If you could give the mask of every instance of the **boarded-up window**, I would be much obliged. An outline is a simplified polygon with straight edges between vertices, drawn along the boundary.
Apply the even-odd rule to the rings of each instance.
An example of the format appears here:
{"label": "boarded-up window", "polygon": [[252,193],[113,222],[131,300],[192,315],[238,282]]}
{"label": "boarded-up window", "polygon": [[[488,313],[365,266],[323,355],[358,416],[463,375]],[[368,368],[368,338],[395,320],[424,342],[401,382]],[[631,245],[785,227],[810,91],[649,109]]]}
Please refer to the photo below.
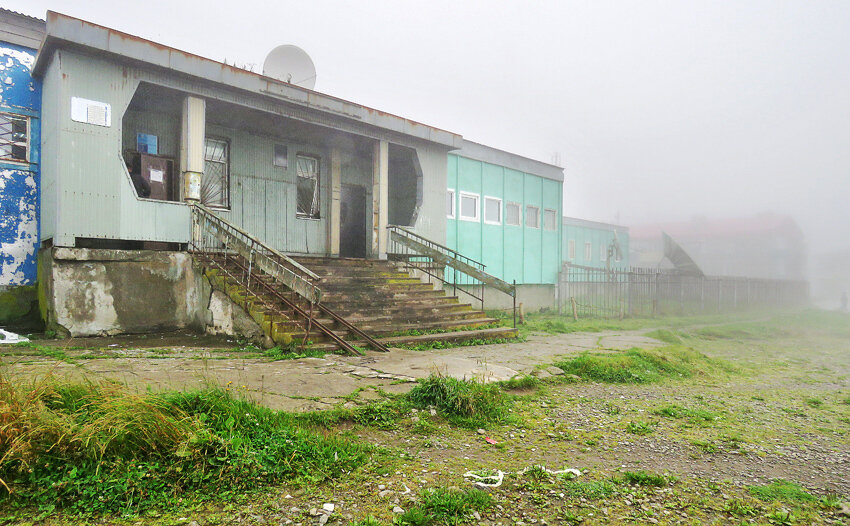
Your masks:
{"label": "boarded-up window", "polygon": [[201,189],[201,200],[203,204],[213,207],[222,208],[229,208],[229,145],[227,141],[218,139],[206,138],[205,143],[204,172]]}
{"label": "boarded-up window", "polygon": [[301,218],[312,219],[320,219],[319,196],[319,160],[314,157],[299,155],[297,157],[297,216]]}
{"label": "boarded-up window", "polygon": [[0,160],[16,162],[28,162],[28,122],[27,118],[0,113]]}

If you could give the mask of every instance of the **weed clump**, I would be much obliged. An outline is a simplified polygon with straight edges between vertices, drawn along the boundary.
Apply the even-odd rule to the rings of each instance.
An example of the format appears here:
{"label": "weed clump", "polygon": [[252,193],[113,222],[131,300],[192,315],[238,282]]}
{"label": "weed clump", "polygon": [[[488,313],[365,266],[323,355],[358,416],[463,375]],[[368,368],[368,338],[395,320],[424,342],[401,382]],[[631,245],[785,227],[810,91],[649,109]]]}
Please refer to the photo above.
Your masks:
{"label": "weed clump", "polygon": [[408,510],[399,516],[396,523],[405,526],[425,526],[438,523],[449,524],[457,524],[463,521],[466,515],[473,511],[483,511],[492,505],[492,496],[478,489],[471,489],[466,491],[453,489],[438,488],[430,490],[423,491],[421,495],[421,504]]}
{"label": "weed clump", "polygon": [[413,407],[422,409],[433,405],[448,420],[458,426],[469,428],[475,428],[489,423],[502,421],[506,417],[508,397],[498,385],[484,383],[474,380],[460,380],[449,377],[433,375],[419,381],[418,385],[409,391],[406,398]]}
{"label": "weed clump", "polygon": [[782,479],[778,479],[766,485],[760,485],[750,486],[747,488],[750,494],[764,501],[801,502],[811,502],[816,500],[815,496],[805,490],[803,487],[796,483]]}
{"label": "weed clump", "polygon": [[659,382],[664,379],[679,379],[710,374],[719,371],[731,371],[731,367],[722,362],[710,358],[692,349],[679,346],[668,346],[651,350],[637,349],[614,353],[597,353],[593,354],[586,352],[574,358],[564,360],[555,364],[569,374],[574,374],[585,380],[612,383],[629,383],[638,384]]}
{"label": "weed clump", "polygon": [[326,437],[292,424],[289,416],[233,397],[223,389],[211,388],[192,392],[136,395],[115,384],[71,383],[48,378],[29,386],[15,384],[0,375],[0,497],[20,505],[35,505],[41,508],[64,508],[80,514],[117,513],[130,516],[149,508],[172,506],[189,491],[203,499],[204,491],[225,486],[230,491],[249,490],[260,485],[286,479],[324,480],[355,469],[368,461],[369,447],[337,437]]}
{"label": "weed clump", "polygon": [[623,473],[622,477],[620,480],[621,483],[626,484],[642,486],[653,486],[660,487],[665,486],[673,482],[675,478],[659,474],[642,470],[635,472],[627,471]]}

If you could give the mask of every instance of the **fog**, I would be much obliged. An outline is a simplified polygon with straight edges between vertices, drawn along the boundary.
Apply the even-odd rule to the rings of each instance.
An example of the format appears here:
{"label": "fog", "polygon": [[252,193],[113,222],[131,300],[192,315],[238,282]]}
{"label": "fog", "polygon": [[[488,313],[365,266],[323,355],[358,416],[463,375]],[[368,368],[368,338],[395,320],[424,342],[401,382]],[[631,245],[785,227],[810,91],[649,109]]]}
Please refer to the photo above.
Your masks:
{"label": "fog", "polygon": [[398,2],[256,2],[122,2],[14,0],[5,7],[41,18],[48,8],[219,60],[259,66],[268,51],[280,43],[294,43],[310,53],[318,70],[317,90],[462,134],[468,139],[565,167],[565,215],[632,225],[649,222],[742,216],[769,211],[793,215],[805,233],[811,255],[850,248],[848,168],[850,164],[850,1],[778,2],[774,0],[739,2]]}

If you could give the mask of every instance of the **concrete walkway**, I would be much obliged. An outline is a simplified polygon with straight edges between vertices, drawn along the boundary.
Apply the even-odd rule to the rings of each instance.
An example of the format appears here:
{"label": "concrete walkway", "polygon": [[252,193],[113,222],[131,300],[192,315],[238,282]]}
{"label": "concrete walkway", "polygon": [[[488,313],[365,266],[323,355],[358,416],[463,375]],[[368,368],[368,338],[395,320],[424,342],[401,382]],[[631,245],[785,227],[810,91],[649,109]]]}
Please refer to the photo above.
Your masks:
{"label": "concrete walkway", "polygon": [[5,360],[11,375],[38,376],[51,373],[62,376],[110,379],[138,389],[187,389],[201,387],[206,384],[220,385],[248,396],[270,407],[292,411],[326,409],[345,402],[354,392],[360,400],[379,396],[371,386],[390,392],[403,392],[411,388],[414,381],[434,373],[460,378],[474,378],[485,381],[505,380],[519,374],[530,374],[536,367],[549,365],[561,357],[588,351],[622,350],[634,347],[649,348],[661,345],[659,341],[642,335],[646,330],[554,335],[532,335],[527,342],[422,351],[394,349],[389,353],[370,352],[361,357],[329,355],[325,358],[274,361],[258,358],[242,358],[231,354],[221,359],[201,348],[176,350],[173,355],[166,354],[161,358],[142,357],[131,349],[112,349],[120,353],[118,357],[79,360],[72,364],[45,359],[33,361]]}

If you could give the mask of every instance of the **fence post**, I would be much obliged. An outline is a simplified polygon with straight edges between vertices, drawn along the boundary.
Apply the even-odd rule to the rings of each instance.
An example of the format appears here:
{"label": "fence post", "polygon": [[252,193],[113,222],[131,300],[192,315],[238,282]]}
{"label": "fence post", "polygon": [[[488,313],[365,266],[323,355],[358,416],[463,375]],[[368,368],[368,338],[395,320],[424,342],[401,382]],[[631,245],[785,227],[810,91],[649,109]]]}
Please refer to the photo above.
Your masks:
{"label": "fence post", "polygon": [[513,298],[513,328],[516,329],[516,281],[514,278],[513,283],[513,289],[514,293]]}
{"label": "fence post", "polygon": [[660,273],[656,272],[654,282],[654,289],[652,307],[652,311],[653,317],[657,316],[658,310],[659,292],[658,288],[659,274]]}

